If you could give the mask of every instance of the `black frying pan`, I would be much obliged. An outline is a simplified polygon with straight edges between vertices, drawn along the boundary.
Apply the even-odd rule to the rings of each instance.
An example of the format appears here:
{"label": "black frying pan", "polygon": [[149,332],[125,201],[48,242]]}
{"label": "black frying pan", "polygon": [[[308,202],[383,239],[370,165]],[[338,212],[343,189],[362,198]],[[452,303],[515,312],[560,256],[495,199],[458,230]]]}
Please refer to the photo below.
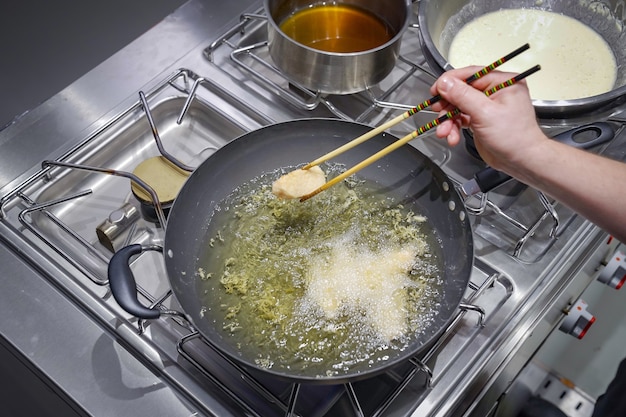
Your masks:
{"label": "black frying pan", "polygon": [[[198,286],[198,261],[207,251],[207,230],[215,205],[228,196],[238,186],[262,174],[279,168],[301,165],[361,135],[371,128],[365,125],[331,119],[304,119],[272,125],[246,134],[232,141],[212,155],[197,168],[183,186],[170,211],[163,250],[167,273],[175,296],[195,328],[212,344],[238,362],[250,367],[298,382],[323,383],[340,383],[372,376],[400,362],[405,361],[423,350],[441,334],[456,314],[470,278],[473,259],[473,246],[471,229],[463,204],[454,187],[442,170],[414,147],[406,145],[358,173],[359,177],[377,182],[384,187],[385,192],[396,197],[415,212],[426,216],[440,243],[444,282],[443,295],[437,316],[430,326],[417,336],[409,348],[384,361],[377,362],[366,369],[355,369],[339,375],[321,377],[296,370],[278,371],[257,366],[253,359],[243,356],[232,340],[223,337],[223,333],[201,311],[209,302]],[[130,313],[141,318],[158,318],[160,313],[159,309],[148,309],[137,301],[135,285],[128,263],[130,257],[143,251],[141,245],[133,245],[119,251],[110,262],[109,277],[112,293],[120,305]],[[382,134],[337,157],[332,160],[350,167],[398,139],[388,134]]]}

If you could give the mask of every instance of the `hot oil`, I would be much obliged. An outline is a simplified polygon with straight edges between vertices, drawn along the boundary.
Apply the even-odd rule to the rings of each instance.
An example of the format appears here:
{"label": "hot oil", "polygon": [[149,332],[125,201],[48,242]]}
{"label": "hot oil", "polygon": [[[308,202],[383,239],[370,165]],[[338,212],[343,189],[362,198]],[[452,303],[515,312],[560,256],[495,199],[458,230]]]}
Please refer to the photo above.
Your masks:
{"label": "hot oil", "polygon": [[280,29],[290,38],[306,46],[327,52],[344,53],[360,52],[376,48],[390,41],[394,35],[393,30],[381,19],[371,13],[356,7],[338,4],[323,4],[301,10],[290,16],[280,24]]}
{"label": "hot oil", "polygon": [[[198,272],[201,277],[198,290],[206,296],[205,317],[221,329],[220,336],[237,346],[238,353],[263,367],[315,376],[329,376],[369,369],[372,364],[396,358],[412,344],[416,337],[431,326],[438,310],[437,303],[442,297],[441,273],[443,264],[434,230],[407,207],[399,206],[392,197],[381,194],[378,185],[362,179],[346,180],[306,202],[280,200],[271,194],[271,182],[286,172],[278,171],[262,175],[242,185],[217,206],[209,227],[207,254],[199,254]],[[395,270],[383,278],[377,275],[381,261],[389,254],[404,254],[405,250],[415,256],[413,266],[403,265],[400,277]],[[386,323],[389,318],[401,327],[398,333],[388,334]],[[342,166],[330,166],[323,168],[331,178],[343,171]],[[343,285],[354,290],[335,293]]]}

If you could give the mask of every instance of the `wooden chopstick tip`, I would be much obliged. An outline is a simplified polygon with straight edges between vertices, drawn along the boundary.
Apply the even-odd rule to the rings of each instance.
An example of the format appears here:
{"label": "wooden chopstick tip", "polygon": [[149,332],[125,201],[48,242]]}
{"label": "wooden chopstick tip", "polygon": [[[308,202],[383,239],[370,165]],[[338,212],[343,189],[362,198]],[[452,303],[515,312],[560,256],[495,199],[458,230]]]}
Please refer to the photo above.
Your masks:
{"label": "wooden chopstick tip", "polygon": [[321,187],[312,192],[301,197],[300,197],[299,201],[302,202],[303,202],[313,197],[323,191],[324,189],[325,188]]}

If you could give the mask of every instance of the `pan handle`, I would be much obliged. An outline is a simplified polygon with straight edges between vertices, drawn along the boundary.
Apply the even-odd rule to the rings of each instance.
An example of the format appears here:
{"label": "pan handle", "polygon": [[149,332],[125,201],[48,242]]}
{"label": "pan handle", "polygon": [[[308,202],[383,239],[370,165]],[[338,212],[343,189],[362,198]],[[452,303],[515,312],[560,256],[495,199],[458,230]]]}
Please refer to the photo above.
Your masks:
{"label": "pan handle", "polygon": [[[611,125],[606,122],[596,122],[575,128],[556,135],[553,139],[568,145],[583,149],[588,149],[594,146],[605,143],[613,138],[615,133]],[[462,185],[462,191],[466,196],[470,196],[480,192],[485,193],[512,179],[509,175],[488,166],[475,174],[473,178]]]}
{"label": "pan handle", "polygon": [[137,295],[136,282],[132,271],[129,264],[130,258],[141,253],[145,250],[155,250],[162,251],[162,248],[157,246],[143,246],[139,244],[134,244],[125,247],[116,252],[110,260],[108,268],[108,276],[110,288],[113,296],[116,301],[125,311],[136,317],[144,319],[155,319],[161,316],[159,309],[153,309],[146,307],[139,302]]}

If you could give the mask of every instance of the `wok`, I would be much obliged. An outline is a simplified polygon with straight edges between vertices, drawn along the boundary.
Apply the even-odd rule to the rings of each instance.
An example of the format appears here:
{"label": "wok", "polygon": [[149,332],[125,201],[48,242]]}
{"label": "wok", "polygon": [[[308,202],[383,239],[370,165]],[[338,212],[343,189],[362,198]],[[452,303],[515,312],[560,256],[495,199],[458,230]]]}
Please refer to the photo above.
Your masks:
{"label": "wok", "polygon": [[[241,184],[278,168],[300,165],[349,141],[369,130],[369,126],[333,119],[304,119],[272,125],[247,133],[224,146],[202,163],[191,175],[182,188],[170,211],[163,249],[167,274],[174,294],[188,319],[207,341],[239,363],[292,381],[316,383],[339,383],[371,376],[412,357],[424,349],[444,331],[456,314],[469,280],[473,259],[473,245],[471,229],[461,200],[451,182],[438,166],[412,146],[406,145],[381,160],[377,166],[371,166],[358,173],[359,177],[374,181],[382,186],[385,194],[395,196],[402,204],[427,217],[439,243],[442,262],[443,297],[439,302],[439,313],[427,328],[414,338],[407,350],[394,353],[385,361],[378,361],[364,368],[351,369],[342,374],[329,376],[311,375],[296,369],[279,371],[258,366],[252,358],[244,356],[232,340],[224,337],[220,323],[216,323],[200,311],[211,311],[210,301],[201,289],[197,272],[199,259],[209,250],[207,232],[215,206]],[[138,302],[134,279],[128,265],[129,258],[143,251],[139,244],[121,249],[111,260],[109,268],[110,287],[117,302],[128,312],[138,317],[150,319],[159,317],[161,310],[146,308]],[[382,134],[337,157],[333,161],[351,166],[396,140],[392,135]]]}
{"label": "wok", "polygon": [[446,1],[422,0],[419,4],[418,16],[420,40],[425,57],[432,69],[439,75],[452,68],[447,59],[450,46],[455,36],[464,25],[478,17],[497,10],[512,8],[531,8],[552,11],[574,18],[585,24],[601,35],[611,48],[616,59],[618,73],[616,83],[611,91],[591,97],[568,100],[533,100],[536,113],[541,119],[571,119],[586,116],[593,118],[609,115],[626,102],[626,35],[623,6],[619,14],[620,3],[613,0],[594,1],[588,0],[552,0],[538,2],[534,0],[513,1],[509,0],[450,0]]}

